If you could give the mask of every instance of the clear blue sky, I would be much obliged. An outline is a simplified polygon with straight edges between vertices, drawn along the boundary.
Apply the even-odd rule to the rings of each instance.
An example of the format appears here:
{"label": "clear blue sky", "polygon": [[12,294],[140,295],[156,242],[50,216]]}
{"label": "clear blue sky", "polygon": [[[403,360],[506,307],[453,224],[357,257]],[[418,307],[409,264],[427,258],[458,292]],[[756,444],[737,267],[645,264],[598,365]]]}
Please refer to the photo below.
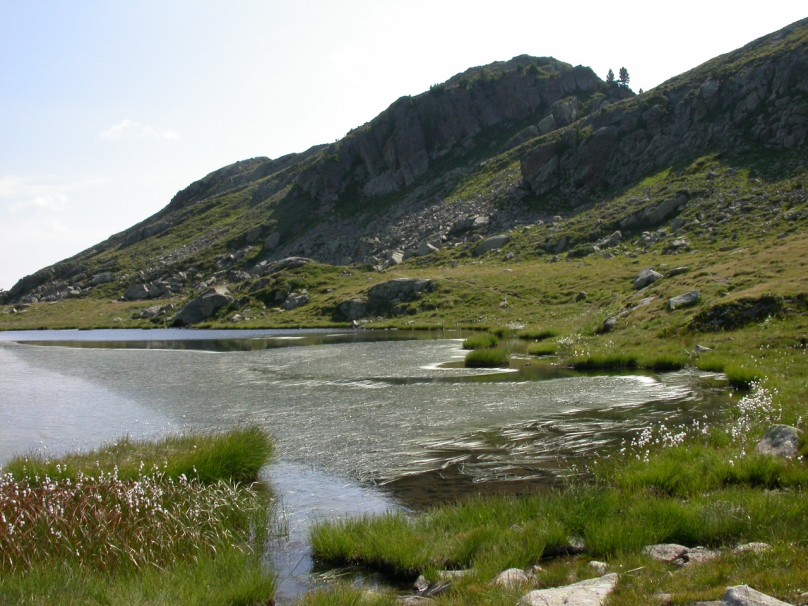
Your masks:
{"label": "clear blue sky", "polygon": [[567,2],[447,0],[192,0],[0,0],[0,288],[10,288],[18,278],[83,250],[153,214],[189,183],[224,165],[253,156],[275,157],[341,138],[348,130],[369,120],[402,95],[417,94],[467,68],[525,53],[590,66],[603,78],[609,68],[628,67],[633,89],[648,89],[692,67],[806,16],[799,2],[774,0],[754,4],[755,11],[716,2],[643,3],[625,2]]}

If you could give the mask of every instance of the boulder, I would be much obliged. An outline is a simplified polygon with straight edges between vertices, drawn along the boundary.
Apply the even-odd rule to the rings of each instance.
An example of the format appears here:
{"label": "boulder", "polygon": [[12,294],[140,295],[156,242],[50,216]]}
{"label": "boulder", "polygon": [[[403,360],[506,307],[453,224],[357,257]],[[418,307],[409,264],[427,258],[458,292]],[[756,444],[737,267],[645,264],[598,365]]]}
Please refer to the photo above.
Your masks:
{"label": "boulder", "polygon": [[173,322],[173,326],[189,326],[210,318],[220,309],[232,303],[234,299],[229,295],[213,290],[191,301],[178,313]]}
{"label": "boulder", "polygon": [[614,232],[608,236],[596,242],[595,247],[600,250],[613,247],[621,243],[622,239],[622,234],[619,230]]}
{"label": "boulder", "polygon": [[404,259],[404,252],[400,250],[393,250],[386,255],[386,259],[389,265],[398,265],[402,263]]}
{"label": "boulder", "polygon": [[677,213],[689,200],[689,195],[685,192],[679,192],[675,197],[667,199],[656,206],[646,209],[642,217],[642,222],[647,224],[656,225],[661,223]]}
{"label": "boulder", "polygon": [[109,271],[106,271],[93,275],[90,281],[90,286],[96,286],[104,284],[113,282],[115,278],[113,273]]}
{"label": "boulder", "polygon": [[276,231],[269,235],[264,241],[264,248],[267,252],[271,252],[277,248],[281,240],[281,233]]}
{"label": "boulder", "polygon": [[763,553],[772,549],[770,544],[762,542],[750,542],[752,543],[741,544],[734,548],[733,552],[737,554],[746,553],[754,553],[756,554]]}
{"label": "boulder", "polygon": [[426,256],[438,252],[439,248],[435,244],[431,242],[425,241],[420,244],[416,252],[416,256]]}
{"label": "boulder", "polygon": [[722,603],[726,606],[790,606],[790,604],[777,599],[757,591],[745,585],[740,585],[728,588],[722,599]]}
{"label": "boulder", "polygon": [[310,297],[305,290],[301,292],[293,292],[286,298],[282,304],[282,308],[285,310],[290,311],[306,305],[310,302]]}
{"label": "boulder", "polygon": [[699,291],[692,291],[669,299],[668,304],[668,309],[671,311],[681,308],[685,308],[690,307],[700,302],[701,296]]}
{"label": "boulder", "polygon": [[252,275],[246,271],[240,270],[230,270],[227,274],[227,280],[234,283],[237,282],[244,282],[251,279]]}
{"label": "boulder", "polygon": [[643,549],[643,553],[655,560],[668,563],[673,563],[678,560],[682,559],[690,548],[677,544],[657,544],[648,546]]}
{"label": "boulder", "polygon": [[455,222],[450,229],[450,234],[459,234],[484,228],[490,223],[490,217],[483,215],[474,215],[466,217]]}
{"label": "boulder", "polygon": [[689,549],[684,556],[684,564],[700,564],[714,559],[720,556],[720,552],[708,549],[704,547],[694,547],[696,548]]}
{"label": "boulder", "polygon": [[510,237],[504,234],[492,236],[481,241],[475,247],[473,252],[474,256],[482,256],[491,251],[500,249],[510,242]]}
{"label": "boulder", "polygon": [[792,459],[799,455],[799,445],[802,432],[798,428],[785,425],[774,425],[768,429],[764,437],[756,446],[757,452],[766,455]]}
{"label": "boulder", "polygon": [[590,579],[566,586],[532,591],[522,597],[520,604],[527,606],[601,606],[616,587],[618,580],[618,574],[612,573],[598,578]]}
{"label": "boulder", "polygon": [[638,274],[633,283],[634,289],[639,290],[665,277],[660,273],[651,268],[646,268]]}
{"label": "boulder", "polygon": [[403,301],[411,301],[417,299],[424,292],[429,292],[435,289],[434,282],[430,280],[409,278],[400,278],[375,285],[368,291],[368,302],[371,307],[385,307]]}
{"label": "boulder", "polygon": [[128,287],[124,294],[124,298],[131,301],[136,301],[150,298],[150,287],[146,284],[136,284]]}
{"label": "boulder", "polygon": [[352,299],[354,300],[340,302],[337,307],[337,316],[341,319],[349,321],[355,321],[365,316],[367,312],[367,302],[363,299]]}
{"label": "boulder", "polygon": [[526,573],[522,570],[517,568],[512,568],[504,571],[499,574],[494,581],[495,585],[508,589],[510,589],[528,583],[530,579]]}
{"label": "boulder", "polygon": [[289,257],[266,265],[261,268],[261,275],[269,275],[287,270],[296,269],[314,261],[312,259],[304,257]]}
{"label": "boulder", "polygon": [[688,240],[684,238],[677,238],[664,249],[664,254],[675,254],[683,252],[690,250],[690,244]]}

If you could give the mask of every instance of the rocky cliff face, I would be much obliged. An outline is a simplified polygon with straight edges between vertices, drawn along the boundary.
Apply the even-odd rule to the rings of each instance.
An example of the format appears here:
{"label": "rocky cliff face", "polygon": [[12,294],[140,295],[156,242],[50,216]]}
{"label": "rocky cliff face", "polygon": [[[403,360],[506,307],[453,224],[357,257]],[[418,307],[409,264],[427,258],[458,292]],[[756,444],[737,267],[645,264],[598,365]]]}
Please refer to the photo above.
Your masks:
{"label": "rocky cliff face", "polygon": [[521,162],[521,174],[534,193],[541,196],[556,193],[578,199],[590,199],[605,189],[627,185],[657,170],[712,152],[740,152],[751,147],[790,148],[805,144],[808,133],[808,49],[805,32],[808,23],[807,19],[730,54],[718,58],[667,82],[654,90],[586,117],[567,128],[537,140]]}
{"label": "rocky cliff face", "polygon": [[[219,169],[180,191],[162,211],[93,248],[22,279],[4,298],[7,302],[53,300],[103,292],[105,297],[145,291],[152,298],[182,295],[223,282],[248,280],[289,257],[305,257],[336,265],[367,264],[383,268],[448,247],[465,246],[472,252],[484,240],[522,226],[554,221],[554,214],[575,215],[580,202],[597,203],[602,195],[633,184],[662,169],[711,153],[802,147],[808,141],[808,22],[804,20],[671,80],[649,92],[636,96],[629,90],[602,82],[590,69],[547,58],[522,57],[468,70],[418,96],[400,98],[382,113],[338,142],[277,159],[253,158]],[[635,218],[655,225],[670,218],[664,204],[648,215]],[[680,196],[673,196],[669,204],[681,207]],[[557,252],[565,248],[559,244],[544,249]],[[620,223],[620,229],[644,227]]]}
{"label": "rocky cliff face", "polygon": [[359,195],[370,199],[401,191],[416,184],[437,162],[448,157],[458,158],[479,153],[480,142],[490,144],[520,126],[532,127],[538,135],[538,124],[549,130],[572,123],[582,112],[597,109],[609,103],[632,95],[629,90],[606,86],[589,68],[571,66],[552,59],[539,59],[522,56],[507,62],[470,70],[416,97],[402,97],[372,121],[348,134],[344,139],[325,150],[322,161],[301,177],[298,184],[309,195],[326,203],[337,204],[342,198]]}

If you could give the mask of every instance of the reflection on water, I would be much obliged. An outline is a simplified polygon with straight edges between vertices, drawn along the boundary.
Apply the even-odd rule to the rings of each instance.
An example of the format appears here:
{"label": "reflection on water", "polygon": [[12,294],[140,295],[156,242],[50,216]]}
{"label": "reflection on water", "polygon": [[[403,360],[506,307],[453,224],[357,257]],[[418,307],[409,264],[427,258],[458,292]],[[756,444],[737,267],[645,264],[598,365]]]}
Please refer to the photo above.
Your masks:
{"label": "reflection on water", "polygon": [[310,562],[305,536],[311,520],[403,506],[415,508],[480,492],[522,491],[555,481],[599,453],[613,449],[646,425],[665,422],[668,427],[696,418],[709,421],[722,410],[720,389],[691,372],[650,375],[582,376],[557,367],[526,361],[515,373],[463,368],[460,335],[398,331],[126,331],[0,333],[0,464],[14,454],[41,447],[57,453],[96,446],[125,434],[140,437],[184,429],[218,429],[246,423],[259,424],[276,438],[278,460],[267,473],[289,516],[290,539],[272,552],[282,580],[280,594],[296,595],[307,582]]}

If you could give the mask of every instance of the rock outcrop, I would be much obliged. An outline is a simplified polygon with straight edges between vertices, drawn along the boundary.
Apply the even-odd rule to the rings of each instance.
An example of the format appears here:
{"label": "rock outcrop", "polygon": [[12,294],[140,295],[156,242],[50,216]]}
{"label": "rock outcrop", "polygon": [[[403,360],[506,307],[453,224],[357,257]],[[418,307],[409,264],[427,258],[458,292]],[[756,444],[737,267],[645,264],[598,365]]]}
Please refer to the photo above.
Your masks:
{"label": "rock outcrop", "polygon": [[[808,68],[808,47],[798,41],[796,33],[807,24],[802,21],[679,76],[636,98],[616,104],[580,120],[572,125],[538,139],[520,163],[524,180],[537,195],[556,193],[584,200],[605,189],[624,186],[665,167],[718,150],[741,150],[755,145],[778,149],[792,148],[805,144],[808,134],[808,83],[804,76]],[[685,195],[677,195],[639,221],[656,224],[671,216],[687,201]]]}

